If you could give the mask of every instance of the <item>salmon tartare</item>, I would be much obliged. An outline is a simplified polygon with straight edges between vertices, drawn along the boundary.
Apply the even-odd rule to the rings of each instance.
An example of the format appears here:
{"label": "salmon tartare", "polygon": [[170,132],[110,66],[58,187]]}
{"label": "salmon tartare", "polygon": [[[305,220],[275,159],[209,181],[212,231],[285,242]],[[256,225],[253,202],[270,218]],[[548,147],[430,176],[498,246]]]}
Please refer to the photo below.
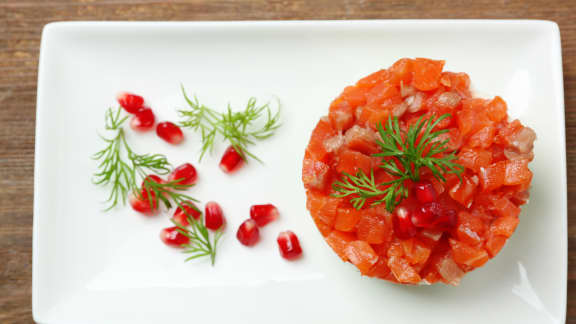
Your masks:
{"label": "salmon tartare", "polygon": [[307,208],[324,239],[342,260],[353,264],[364,275],[403,284],[426,284],[443,283],[457,286],[466,273],[482,266],[499,253],[518,225],[521,206],[527,203],[532,176],[529,164],[534,158],[533,147],[536,135],[532,129],[508,117],[506,101],[497,96],[491,99],[476,98],[470,92],[470,79],[467,74],[443,71],[445,61],[420,58],[403,58],[389,67],[362,78],[354,85],[346,87],[330,105],[328,115],[321,118],[312,132],[304,157],[302,177],[307,197]]}

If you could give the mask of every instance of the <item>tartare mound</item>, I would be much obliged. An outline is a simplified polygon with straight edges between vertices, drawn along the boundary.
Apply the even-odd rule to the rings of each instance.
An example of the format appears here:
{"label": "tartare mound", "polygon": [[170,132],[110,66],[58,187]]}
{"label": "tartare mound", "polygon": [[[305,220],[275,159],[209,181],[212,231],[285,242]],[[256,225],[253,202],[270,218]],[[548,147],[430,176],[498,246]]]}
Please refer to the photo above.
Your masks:
{"label": "tartare mound", "polygon": [[[444,61],[421,58],[411,59],[403,58],[387,68],[370,74],[344,90],[330,105],[328,115],[321,118],[312,133],[304,156],[302,176],[307,195],[307,206],[319,230],[328,244],[342,260],[353,264],[365,275],[404,284],[432,284],[440,282],[457,286],[465,273],[481,266],[498,254],[519,224],[520,206],[528,201],[532,173],[527,166],[533,158],[534,131],[517,120],[509,120],[505,101],[498,96],[492,99],[473,98],[470,91],[470,79],[467,73],[443,72]],[[455,154],[453,161],[462,167],[459,174],[445,172],[442,181],[425,167],[420,169],[419,181],[405,180],[408,195],[392,210],[382,203],[374,205],[372,199],[360,207],[352,203],[349,197],[339,197],[334,185],[348,175],[371,174],[377,183],[384,184],[394,179],[390,172],[382,167],[383,156],[373,156],[381,152],[379,128],[385,127],[395,117],[403,132],[423,120],[433,120],[445,115],[433,129],[446,130],[433,141],[443,142],[447,150],[439,155]]]}

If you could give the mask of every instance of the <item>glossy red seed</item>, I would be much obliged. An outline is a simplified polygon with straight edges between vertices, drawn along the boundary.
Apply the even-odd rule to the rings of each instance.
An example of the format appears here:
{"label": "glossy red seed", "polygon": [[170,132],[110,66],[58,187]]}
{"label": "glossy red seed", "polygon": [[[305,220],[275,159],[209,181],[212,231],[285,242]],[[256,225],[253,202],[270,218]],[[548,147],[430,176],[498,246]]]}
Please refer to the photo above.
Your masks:
{"label": "glossy red seed", "polygon": [[162,122],[157,124],[156,131],[158,136],[167,142],[173,144],[178,144],[182,142],[184,137],[182,131],[178,126],[171,122]]}
{"label": "glossy red seed", "polygon": [[434,224],[435,229],[447,231],[452,229],[456,226],[457,222],[457,213],[456,211],[452,209],[447,209],[449,210],[443,210],[441,213],[437,218]]}
{"label": "glossy red seed", "polygon": [[201,217],[201,212],[192,201],[186,201],[182,203],[183,210],[180,206],[176,209],[173,215],[173,220],[177,223],[183,226],[189,225],[188,216],[192,217],[198,221]]}
{"label": "glossy red seed", "polygon": [[178,180],[178,184],[187,185],[195,184],[198,177],[197,172],[195,168],[192,164],[188,163],[184,163],[173,170],[168,179],[170,182]]}
{"label": "glossy red seed", "polygon": [[277,240],[281,256],[286,259],[293,260],[299,258],[302,254],[302,250],[297,236],[291,231],[285,231],[280,233],[279,234]]}
{"label": "glossy red seed", "polygon": [[265,204],[261,205],[255,205],[251,206],[250,211],[250,217],[255,220],[258,226],[262,227],[273,221],[277,219],[279,215],[278,209],[274,205],[270,204]]}
{"label": "glossy red seed", "polygon": [[138,110],[139,109],[143,107],[144,103],[144,99],[140,96],[135,94],[124,92],[117,94],[117,100],[118,102],[127,112],[132,114],[137,112]]}
{"label": "glossy red seed", "polygon": [[246,246],[251,246],[255,245],[258,241],[260,236],[258,227],[256,223],[253,219],[248,219],[242,223],[238,229],[237,234],[237,238],[239,242]]}
{"label": "glossy red seed", "polygon": [[415,236],[417,234],[417,230],[412,222],[412,218],[409,211],[403,207],[398,207],[393,218],[394,231],[397,237],[401,239],[408,239]]}
{"label": "glossy red seed", "polygon": [[434,202],[430,202],[422,205],[412,213],[412,223],[417,227],[424,227],[429,228],[433,227],[437,218],[440,214],[442,210],[440,204]]}
{"label": "glossy red seed", "polygon": [[155,196],[154,192],[150,191],[150,195],[152,198],[152,202],[150,201],[148,191],[144,189],[141,189],[140,195],[132,195],[129,200],[132,208],[136,211],[147,215],[151,215],[153,211],[156,211],[157,207],[157,200]]}
{"label": "glossy red seed", "polygon": [[143,181],[141,185],[142,188],[144,188],[144,184],[149,181],[152,181],[159,184],[164,184],[165,182],[162,178],[157,175],[151,174],[147,176],[146,177]]}
{"label": "glossy red seed", "polygon": [[178,227],[174,226],[174,227],[165,228],[161,231],[160,236],[161,240],[167,245],[173,247],[181,248],[183,244],[187,244],[191,241],[190,240],[189,238],[178,231]]}
{"label": "glossy red seed", "polygon": [[420,181],[422,182],[415,183],[414,186],[415,195],[417,199],[420,203],[427,203],[435,201],[437,197],[437,194],[433,184],[431,182],[427,181]]}
{"label": "glossy red seed", "polygon": [[205,209],[205,226],[209,229],[214,230],[214,231],[219,229],[223,226],[224,222],[224,218],[222,210],[219,204],[215,202],[211,201],[206,204]]}
{"label": "glossy red seed", "polygon": [[133,116],[130,123],[131,128],[137,131],[143,132],[147,131],[152,130],[155,123],[155,116],[153,112],[150,108],[144,107],[139,109]]}
{"label": "glossy red seed", "polygon": [[236,150],[233,146],[229,146],[226,150],[221,160],[219,165],[222,171],[226,173],[232,173],[236,171],[242,167],[244,163],[242,157]]}

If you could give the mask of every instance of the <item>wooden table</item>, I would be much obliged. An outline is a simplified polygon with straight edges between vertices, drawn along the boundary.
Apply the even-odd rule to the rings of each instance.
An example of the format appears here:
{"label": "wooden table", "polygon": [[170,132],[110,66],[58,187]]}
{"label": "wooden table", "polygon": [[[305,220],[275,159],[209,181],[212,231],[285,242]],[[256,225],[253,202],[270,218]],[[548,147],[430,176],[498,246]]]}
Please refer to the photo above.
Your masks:
{"label": "wooden table", "polygon": [[426,0],[413,1],[401,0],[388,1],[372,0],[320,0],[314,1],[292,0],[190,0],[103,0],[0,0],[0,323],[32,323],[31,312],[31,258],[34,138],[37,66],[41,32],[43,25],[52,21],[75,20],[210,20],[349,19],[436,18],[460,18],[543,19],[556,21],[560,27],[563,45],[568,171],[569,251],[567,323],[576,323],[576,218],[576,171],[576,0],[504,0],[496,1],[480,0],[474,1]]}

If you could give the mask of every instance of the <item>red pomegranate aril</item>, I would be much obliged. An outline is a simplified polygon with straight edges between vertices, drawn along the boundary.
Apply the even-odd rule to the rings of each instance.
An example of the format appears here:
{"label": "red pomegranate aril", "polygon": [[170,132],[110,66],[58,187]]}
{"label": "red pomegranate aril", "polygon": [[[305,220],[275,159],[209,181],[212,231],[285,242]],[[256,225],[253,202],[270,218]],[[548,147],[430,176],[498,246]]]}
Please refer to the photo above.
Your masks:
{"label": "red pomegranate aril", "polygon": [[233,146],[229,146],[222,157],[219,165],[222,171],[226,173],[232,173],[236,171],[242,167],[244,163],[244,161],[242,157],[236,150]]}
{"label": "red pomegranate aril", "polygon": [[164,184],[165,182],[162,178],[157,175],[151,174],[147,176],[146,177],[143,181],[141,187],[144,188],[145,183],[148,182],[154,182],[160,184]]}
{"label": "red pomegranate aril", "polygon": [[174,211],[173,218],[174,222],[183,226],[189,225],[188,216],[192,217],[198,221],[201,217],[201,212],[192,201],[186,201],[181,204],[183,208],[179,207]]}
{"label": "red pomegranate aril", "polygon": [[158,136],[167,142],[171,144],[178,144],[182,142],[184,137],[182,131],[178,126],[171,122],[162,122],[158,124],[156,130]]}
{"label": "red pomegranate aril", "polygon": [[133,116],[130,123],[131,128],[137,131],[143,132],[147,131],[152,130],[155,123],[155,116],[152,110],[147,107],[143,107],[138,110]]}
{"label": "red pomegranate aril", "polygon": [[246,246],[251,246],[255,245],[258,241],[260,236],[258,226],[256,222],[252,219],[247,219],[242,223],[238,229],[237,234],[237,238],[239,242]]}
{"label": "red pomegranate aril", "polygon": [[184,163],[173,170],[168,179],[170,182],[178,180],[178,184],[184,185],[188,185],[195,184],[198,176],[195,168],[192,164],[188,163]]}
{"label": "red pomegranate aril", "polygon": [[397,207],[395,215],[393,218],[394,231],[397,237],[401,239],[408,239],[413,237],[417,234],[417,230],[412,221],[411,213],[407,209],[403,207]]}
{"label": "red pomegranate aril", "polygon": [[273,221],[277,219],[279,215],[278,209],[274,205],[270,204],[265,204],[261,205],[255,205],[251,206],[250,211],[250,217],[255,220],[258,226],[262,227]]}
{"label": "red pomegranate aril", "polygon": [[455,210],[451,209],[446,209],[448,210],[443,210],[434,223],[434,228],[440,230],[447,231],[452,229],[456,226],[457,222],[457,213]]}
{"label": "red pomegranate aril", "polygon": [[421,203],[427,203],[435,201],[437,197],[437,194],[433,184],[431,182],[427,181],[422,181],[414,184],[414,189],[417,200]]}
{"label": "red pomegranate aril", "polygon": [[120,105],[121,106],[129,113],[133,114],[137,112],[139,110],[138,109],[142,108],[144,104],[144,100],[143,97],[135,94],[124,92],[117,94],[117,100]]}
{"label": "red pomegranate aril", "polygon": [[441,207],[439,203],[434,202],[430,202],[422,205],[412,214],[412,223],[417,227],[421,227],[432,228],[437,218],[441,212]]}
{"label": "red pomegranate aril", "polygon": [[222,210],[219,204],[215,202],[211,201],[206,204],[205,209],[205,225],[208,229],[216,231],[222,227],[224,223],[224,219]]}
{"label": "red pomegranate aril", "polygon": [[133,209],[138,212],[149,215],[154,211],[156,211],[157,207],[157,200],[155,196],[154,192],[150,191],[152,198],[152,203],[149,198],[148,191],[142,188],[139,195],[134,194],[130,198],[130,204]]}
{"label": "red pomegranate aril", "polygon": [[286,231],[279,233],[277,240],[281,256],[286,259],[291,260],[297,259],[301,256],[302,250],[298,238],[294,232],[290,231]]}
{"label": "red pomegranate aril", "polygon": [[183,244],[187,244],[191,241],[189,238],[178,231],[178,226],[173,227],[165,228],[161,231],[160,236],[161,240],[167,245],[172,247],[181,248]]}

